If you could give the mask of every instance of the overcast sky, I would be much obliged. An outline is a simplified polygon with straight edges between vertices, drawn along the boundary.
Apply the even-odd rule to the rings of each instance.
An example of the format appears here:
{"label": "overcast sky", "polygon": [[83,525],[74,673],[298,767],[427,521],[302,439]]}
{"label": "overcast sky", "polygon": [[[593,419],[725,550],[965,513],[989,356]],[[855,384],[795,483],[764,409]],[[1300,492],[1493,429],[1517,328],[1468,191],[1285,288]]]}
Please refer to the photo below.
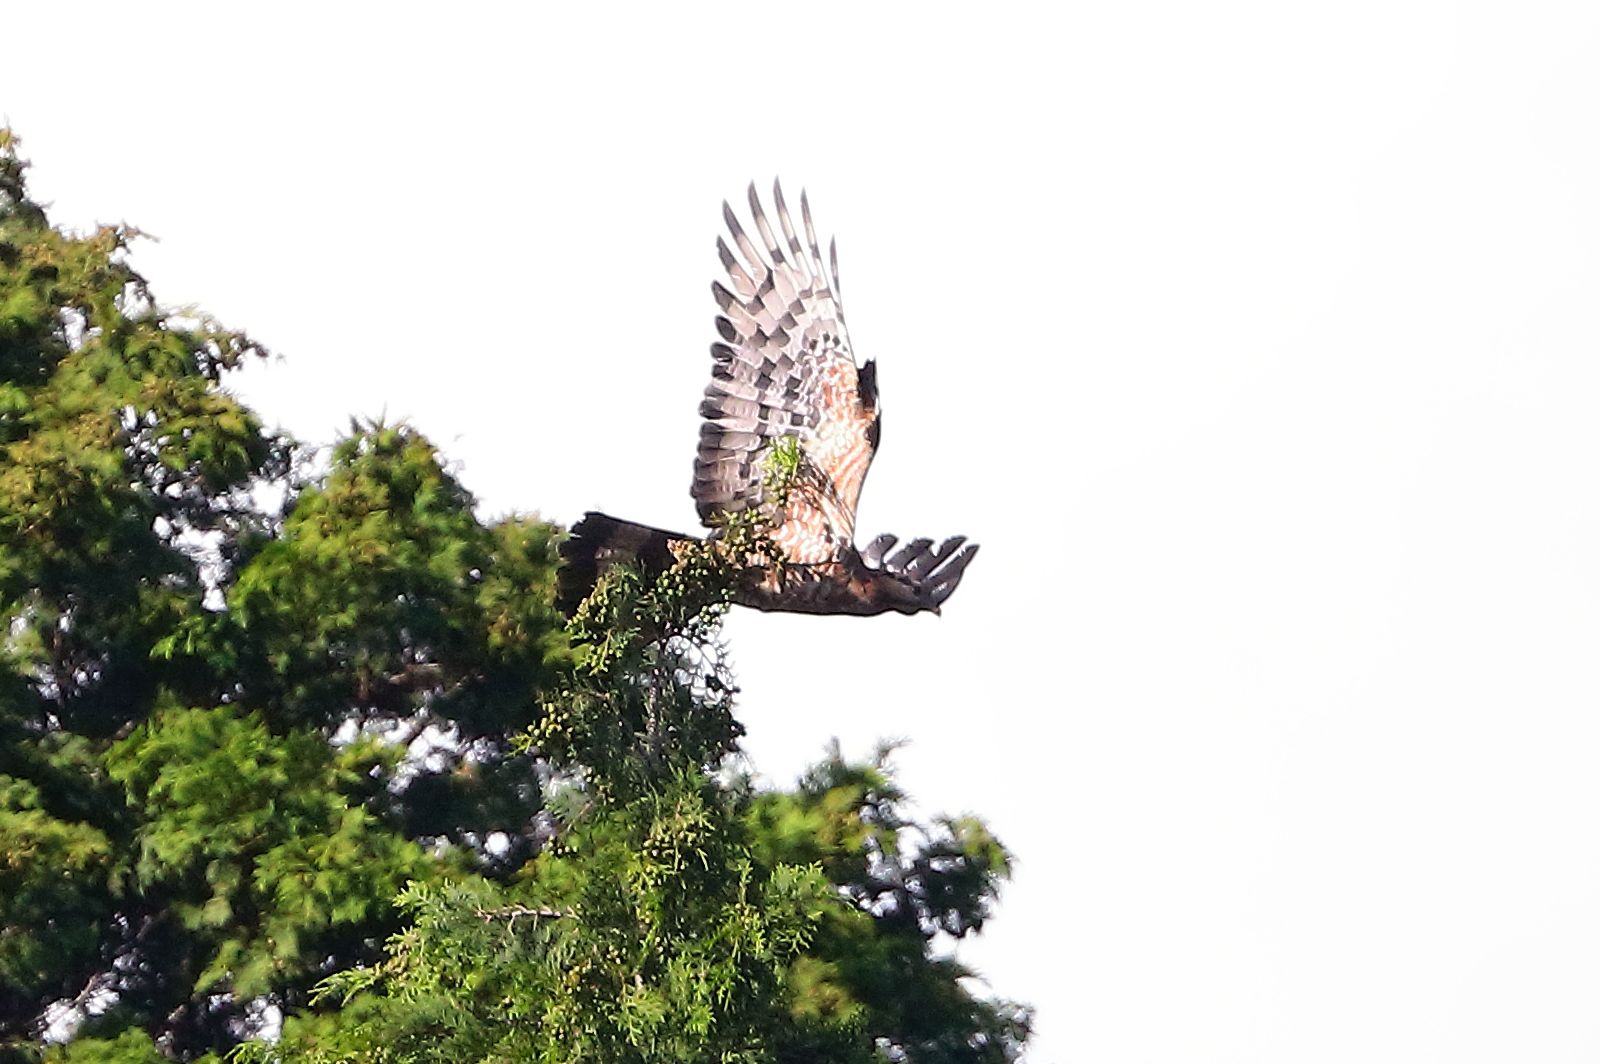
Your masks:
{"label": "overcast sky", "polygon": [[1590,4],[1120,2],[1048,7],[892,5],[477,5],[15,6],[0,17],[0,100],[59,224],[128,220],[161,238],[135,257],[165,302],[198,304],[282,354],[235,384],[268,417],[310,441],[331,441],[352,414],[403,416],[436,439],[489,515],[527,509],[567,523],[587,508],[688,530],[697,402],[709,370],[719,205],[754,179],[808,188],[819,229],[838,235],[843,297],[858,355],[878,359],[886,430],[862,503],[862,535],[971,535],[984,549],[942,618],[736,616],[729,625],[756,767],[784,783],[837,735],[852,754],[901,736],[903,779],[927,810],[983,814],[1018,856],[1017,874],[983,940],[961,951],[997,991],[1038,1007],[1033,1063],[1587,1061],[1600,1058],[1600,420],[1600,7]]}

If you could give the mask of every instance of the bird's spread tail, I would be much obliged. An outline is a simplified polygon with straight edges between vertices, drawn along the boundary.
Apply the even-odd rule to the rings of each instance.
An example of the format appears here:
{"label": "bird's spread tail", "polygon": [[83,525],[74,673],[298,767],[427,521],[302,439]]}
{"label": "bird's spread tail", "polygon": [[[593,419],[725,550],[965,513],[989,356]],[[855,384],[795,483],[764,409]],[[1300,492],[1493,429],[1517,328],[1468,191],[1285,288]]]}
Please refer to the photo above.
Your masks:
{"label": "bird's spread tail", "polygon": [[559,547],[564,564],[559,573],[557,606],[569,616],[592,590],[601,573],[612,564],[637,564],[650,574],[662,572],[674,563],[671,544],[692,538],[591,511],[571,527],[569,537]]}

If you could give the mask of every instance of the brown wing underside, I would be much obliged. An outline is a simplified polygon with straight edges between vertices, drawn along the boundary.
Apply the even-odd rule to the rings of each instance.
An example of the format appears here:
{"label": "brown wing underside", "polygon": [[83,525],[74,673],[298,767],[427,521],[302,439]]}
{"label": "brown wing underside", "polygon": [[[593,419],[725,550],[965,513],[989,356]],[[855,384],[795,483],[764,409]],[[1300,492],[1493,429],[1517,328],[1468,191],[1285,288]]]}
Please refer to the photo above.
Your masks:
{"label": "brown wing underside", "polygon": [[710,525],[718,515],[760,506],[763,501],[763,456],[770,445],[788,435],[799,438],[803,472],[782,515],[776,515],[774,536],[794,564],[832,560],[853,541],[856,508],[865,476],[876,448],[878,413],[871,364],[857,370],[838,297],[837,265],[830,246],[830,265],[825,268],[804,194],[800,202],[805,245],[792,224],[779,187],[774,185],[774,199],[782,244],[771,227],[752,184],[749,193],[750,208],[765,254],[754,245],[727,203],[723,213],[739,256],[719,237],[717,247],[729,280],[712,286],[721,312],[716,323],[721,340],[712,345],[713,375],[700,408],[703,420],[692,489],[702,521]]}

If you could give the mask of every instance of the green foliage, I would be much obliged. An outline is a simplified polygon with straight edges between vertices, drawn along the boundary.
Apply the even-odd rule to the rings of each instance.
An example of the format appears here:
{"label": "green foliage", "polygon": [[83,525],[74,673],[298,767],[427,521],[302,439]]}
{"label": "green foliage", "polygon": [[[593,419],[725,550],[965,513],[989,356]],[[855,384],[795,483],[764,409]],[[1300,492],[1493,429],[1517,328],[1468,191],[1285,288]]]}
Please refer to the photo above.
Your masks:
{"label": "green foliage", "polygon": [[334,750],[317,734],[301,731],[273,737],[258,714],[223,708],[163,711],[107,752],[108,773],[126,789],[129,804],[137,815],[135,881],[144,891],[164,893],[175,920],[203,946],[207,962],[193,982],[195,991],[207,992],[226,980],[234,994],[248,997],[267,992],[288,978],[311,975],[328,952],[337,950],[339,931],[367,931],[393,918],[391,900],[408,879],[428,874],[421,850],[380,826],[373,816],[347,797],[375,758],[365,745]]}
{"label": "green foliage", "polygon": [[[43,1057],[47,1064],[164,1064],[167,1059],[143,1030],[129,1029],[112,1039],[81,1038],[64,1047],[53,1049]],[[209,1060],[217,1059],[208,1055]]]}
{"label": "green foliage", "polygon": [[218,386],[223,373],[262,351],[249,338],[195,314],[163,313],[125,257],[135,231],[115,226],[76,236],[51,229],[42,209],[28,200],[13,138],[0,134],[0,771],[7,779],[0,823],[5,855],[0,878],[0,1041],[27,1038],[50,1000],[146,978],[137,965],[120,971],[113,965],[159,954],[159,902],[141,897],[131,878],[130,818],[100,759],[117,734],[143,719],[161,690],[208,693],[220,683],[183,662],[161,660],[151,652],[173,627],[207,613],[207,600],[229,579],[245,545],[269,525],[248,498],[253,484],[286,473],[289,447]]}
{"label": "green foliage", "polygon": [[[297,478],[309,456],[270,431],[221,387],[226,374],[262,348],[195,312],[164,311],[126,260],[133,229],[63,234],[27,196],[14,139],[0,131],[0,1056],[35,1045],[51,1009],[73,1003],[84,1034],[67,1055],[114,1051],[153,1037],[163,1057],[189,1059],[236,1044],[260,1007],[303,1008],[311,986],[330,972],[375,960],[400,919],[395,899],[406,883],[511,874],[542,846],[541,796],[531,758],[510,750],[510,734],[537,719],[540,697],[564,658],[563,620],[551,608],[555,529],[531,518],[485,523],[425,440],[402,426],[356,425],[312,480]],[[287,497],[286,516],[262,510],[257,495]],[[410,742],[434,741],[435,757],[407,750]],[[485,842],[498,830],[509,840],[490,854]]]}
{"label": "green foliage", "polygon": [[113,846],[105,834],[88,824],[57,819],[46,810],[43,795],[34,783],[0,775],[0,927],[37,929],[45,933],[0,935],[0,984],[28,993],[40,991],[92,954],[100,933],[100,918],[113,881]]}
{"label": "green foliage", "polygon": [[779,509],[786,503],[789,492],[802,474],[804,453],[799,437],[795,435],[785,435],[774,440],[762,455],[764,499],[773,509]]}
{"label": "green foliage", "polygon": [[732,683],[716,644],[716,625],[740,566],[765,540],[758,516],[730,521],[719,541],[682,547],[676,566],[652,580],[629,570],[607,574],[572,622],[575,667],[528,739],[561,770],[554,807],[563,817],[556,839],[509,885],[414,888],[404,900],[415,919],[391,940],[383,964],[334,975],[321,991],[343,1005],[337,1014],[291,1019],[281,1045],[251,1050],[257,1060],[626,1062],[871,1060],[1012,1061],[1027,1037],[1028,1014],[1017,1006],[977,999],[961,985],[969,971],[929,950],[937,934],[964,935],[981,927],[1011,858],[975,819],[908,822],[884,755],[871,765],[849,765],[834,753],[791,793],[752,794],[709,773],[733,748]]}
{"label": "green foliage", "polygon": [[576,661],[566,681],[545,704],[542,719],[528,736],[533,748],[558,761],[582,767],[589,792],[603,802],[624,803],[647,793],[660,782],[691,772],[713,770],[733,751],[744,729],[733,716],[735,689],[718,632],[736,581],[747,565],[778,554],[760,517],[750,512],[726,521],[716,538],[677,545],[675,565],[652,580],[628,567],[614,567],[603,574],[593,593],[580,605],[569,627]]}
{"label": "green foliage", "polygon": [[723,790],[705,781],[685,779],[659,793],[637,810],[607,812],[577,825],[558,850],[541,857],[526,880],[509,889],[484,886],[414,889],[404,899],[415,920],[391,942],[389,958],[378,968],[343,973],[329,982],[327,991],[347,1003],[336,1022],[330,1016],[291,1022],[278,1052],[309,1061],[459,1061],[466,1060],[601,1061],[766,1060],[765,1041],[783,1021],[781,985],[786,963],[800,953],[822,913],[842,903],[816,872],[789,867],[765,876],[754,867]]}
{"label": "green foliage", "polygon": [[[167,1064],[170,1060],[143,1030],[132,1027],[111,1038],[87,1037],[79,1038],[64,1046],[54,1047],[43,1055],[43,1064]],[[209,1053],[195,1059],[197,1064],[222,1064],[223,1057]]]}
{"label": "green foliage", "polygon": [[358,425],[333,450],[331,471],[323,483],[303,491],[277,539],[266,545],[245,569],[229,596],[230,620],[249,631],[251,688],[262,701],[320,720],[355,705],[368,714],[402,718],[421,708],[460,724],[471,734],[499,733],[529,723],[530,693],[548,681],[547,665],[559,658],[561,621],[545,593],[555,568],[550,526],[514,518],[490,529],[476,519],[471,496],[442,467],[430,443],[404,426]]}
{"label": "green foliage", "polygon": [[[906,798],[893,781],[886,746],[870,764],[849,764],[835,750],[803,778],[795,791],[759,794],[749,810],[760,863],[813,862],[854,902],[849,912],[829,914],[806,957],[797,961],[791,975],[798,1011],[852,1018],[876,1035],[895,1059],[922,1062],[1003,1062],[1016,1058],[1027,1038],[1032,1021],[1026,1009],[1010,1002],[976,999],[961,982],[972,973],[951,958],[934,956],[928,946],[940,933],[958,938],[980,930],[1012,862],[1008,853],[980,821],[970,817],[938,818],[928,825],[907,820],[901,808]],[[788,1050],[790,1059],[832,1059],[826,1044],[802,1039]]]}
{"label": "green foliage", "polygon": [[[133,229],[63,234],[28,197],[14,139],[0,128],[0,1058],[68,1064],[144,1064],[158,1060],[663,1062],[668,1061],[1010,1061],[1027,1035],[1024,1010],[974,998],[934,943],[980,929],[1010,860],[975,819],[910,822],[885,761],[854,766],[833,755],[789,793],[756,793],[728,770],[742,732],[719,622],[744,568],[777,557],[760,513],[729,520],[708,542],[685,542],[659,577],[613,569],[569,623],[552,608],[558,530],[532,517],[480,520],[474,501],[426,439],[406,426],[356,421],[310,477],[313,454],[270,431],[222,387],[226,374],[262,348],[196,312],[164,311],[126,260]],[[778,506],[804,464],[791,440],[766,456],[768,501]],[[41,1044],[50,1026],[77,1030],[67,1046]],[[282,1014],[281,1042],[250,1041]]]}
{"label": "green foliage", "polygon": [[21,164],[7,154],[0,183],[0,580],[0,613],[11,619],[5,655],[13,672],[36,675],[47,698],[40,723],[59,723],[82,733],[109,734],[126,718],[125,699],[139,699],[161,682],[184,683],[184,675],[153,667],[149,652],[166,625],[201,612],[207,582],[196,545],[209,537],[218,541],[217,569],[235,561],[235,546],[261,523],[247,497],[254,480],[284,472],[286,442],[264,433],[257,419],[217,386],[222,374],[262,350],[245,336],[197,316],[168,316],[157,310],[143,279],[126,264],[126,249],[137,233],[124,227],[103,228],[86,237],[72,237],[48,228],[40,211],[20,197]]}

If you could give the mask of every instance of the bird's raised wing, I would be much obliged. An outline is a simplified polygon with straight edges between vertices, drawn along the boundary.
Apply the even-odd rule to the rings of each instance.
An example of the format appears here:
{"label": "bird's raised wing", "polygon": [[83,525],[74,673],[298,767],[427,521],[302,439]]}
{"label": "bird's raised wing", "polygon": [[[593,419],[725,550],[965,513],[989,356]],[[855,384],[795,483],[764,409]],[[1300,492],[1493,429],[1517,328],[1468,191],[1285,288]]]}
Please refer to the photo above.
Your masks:
{"label": "bird's raised wing", "polygon": [[801,469],[783,514],[775,516],[774,537],[794,564],[831,561],[853,542],[855,514],[863,481],[877,445],[879,418],[873,362],[857,368],[839,302],[837,260],[833,245],[825,268],[804,193],[800,199],[804,246],[792,223],[777,183],[772,190],[782,242],[766,217],[753,183],[748,200],[761,247],[755,246],[726,202],[723,211],[738,257],[720,236],[716,244],[730,284],[712,284],[721,313],[715,321],[721,340],[712,345],[713,374],[701,406],[702,424],[692,489],[702,521],[710,525],[718,515],[760,506],[764,495],[763,455],[772,443],[791,435],[800,443]]}

